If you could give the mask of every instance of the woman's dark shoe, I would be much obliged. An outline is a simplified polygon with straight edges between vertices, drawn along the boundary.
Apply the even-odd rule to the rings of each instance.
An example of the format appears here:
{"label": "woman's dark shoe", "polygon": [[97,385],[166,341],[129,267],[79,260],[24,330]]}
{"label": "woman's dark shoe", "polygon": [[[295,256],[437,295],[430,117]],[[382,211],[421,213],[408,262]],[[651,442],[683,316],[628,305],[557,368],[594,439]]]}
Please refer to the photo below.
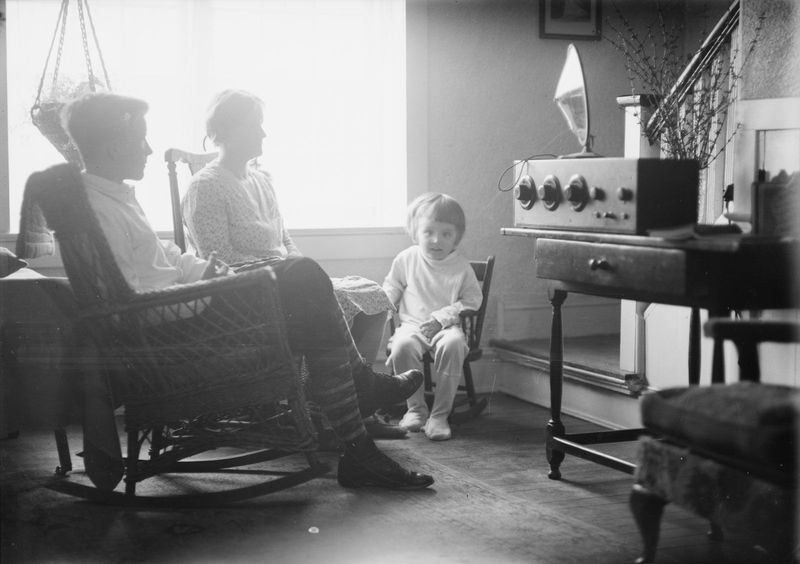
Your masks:
{"label": "woman's dark shoe", "polygon": [[393,405],[404,401],[416,391],[423,382],[424,378],[423,373],[418,370],[410,370],[397,375],[392,375],[374,372],[370,364],[364,363],[360,370],[354,371],[353,378],[359,402],[359,406],[362,417],[368,417],[379,408]]}
{"label": "woman's dark shoe", "polygon": [[371,438],[365,435],[356,441],[347,445],[343,454],[340,459],[338,469],[338,483],[344,487],[353,488],[372,486],[400,490],[416,490],[426,488],[434,483],[434,479],[430,476],[406,470],[401,466],[379,450]]}

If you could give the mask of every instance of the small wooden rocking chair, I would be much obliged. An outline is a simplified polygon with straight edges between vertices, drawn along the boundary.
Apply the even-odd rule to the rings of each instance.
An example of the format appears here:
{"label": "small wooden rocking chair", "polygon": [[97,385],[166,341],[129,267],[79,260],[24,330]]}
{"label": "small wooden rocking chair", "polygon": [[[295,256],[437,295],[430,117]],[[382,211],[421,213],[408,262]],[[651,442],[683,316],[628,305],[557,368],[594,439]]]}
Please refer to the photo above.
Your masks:
{"label": "small wooden rocking chair", "polygon": [[[469,261],[482,288],[482,302],[479,310],[463,310],[460,315],[462,329],[466,337],[469,350],[463,364],[463,384],[459,384],[458,391],[465,393],[461,398],[457,397],[452,410],[448,419],[451,424],[458,425],[477,417],[488,405],[488,399],[478,397],[475,391],[471,367],[471,363],[482,358],[481,338],[484,320],[488,302],[493,272],[495,257],[491,255],[484,261]],[[430,353],[424,353],[423,358],[423,365],[425,396],[426,402],[430,409],[433,403],[435,382],[433,381],[431,367],[433,363],[433,358]],[[394,319],[390,317],[389,322],[391,335],[395,331]]]}
{"label": "small wooden rocking chair", "polygon": [[[63,164],[30,176],[25,195],[34,199],[60,244],[65,269],[78,303],[77,329],[89,354],[84,381],[84,463],[95,488],[64,479],[55,480],[52,489],[102,502],[146,506],[215,505],[258,496],[304,482],[328,471],[316,458],[316,437],[309,413],[303,383],[288,346],[274,275],[268,267],[156,291],[137,293],[127,285],[87,199],[80,174],[74,166]],[[265,481],[225,490],[148,496],[136,494],[137,484],[151,477],[172,473],[237,472],[232,468],[273,460],[291,453],[304,453],[307,464],[297,471],[267,471],[260,467],[248,472],[273,477]],[[112,410],[124,406],[127,437],[127,458],[113,452],[120,449]],[[247,450],[246,454],[215,459],[185,460],[224,446]],[[138,455],[145,442],[150,442],[149,460]],[[125,493],[113,491],[124,476]]]}

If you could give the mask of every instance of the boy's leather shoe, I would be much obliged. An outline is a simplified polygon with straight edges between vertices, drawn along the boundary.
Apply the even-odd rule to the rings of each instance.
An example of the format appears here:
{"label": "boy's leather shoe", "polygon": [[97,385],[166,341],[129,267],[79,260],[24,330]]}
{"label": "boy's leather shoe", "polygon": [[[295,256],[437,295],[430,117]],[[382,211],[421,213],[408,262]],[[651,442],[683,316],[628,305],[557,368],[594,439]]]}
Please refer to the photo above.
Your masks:
{"label": "boy's leather shoe", "polygon": [[359,402],[359,406],[362,417],[368,417],[379,408],[396,404],[404,401],[416,391],[423,382],[424,378],[423,373],[418,370],[410,370],[397,375],[392,375],[374,372],[370,364],[365,363],[360,370],[354,371],[353,378]]}
{"label": "boy's leather shoe", "polygon": [[338,483],[344,487],[353,488],[372,486],[400,490],[416,490],[426,488],[434,483],[434,479],[430,476],[407,470],[379,450],[372,439],[365,435],[353,443],[347,445],[338,465]]}
{"label": "boy's leather shoe", "polygon": [[124,475],[125,469],[123,460],[115,458],[109,455],[89,441],[85,441],[82,455],[86,473],[92,482],[98,489],[106,491],[113,491]]}

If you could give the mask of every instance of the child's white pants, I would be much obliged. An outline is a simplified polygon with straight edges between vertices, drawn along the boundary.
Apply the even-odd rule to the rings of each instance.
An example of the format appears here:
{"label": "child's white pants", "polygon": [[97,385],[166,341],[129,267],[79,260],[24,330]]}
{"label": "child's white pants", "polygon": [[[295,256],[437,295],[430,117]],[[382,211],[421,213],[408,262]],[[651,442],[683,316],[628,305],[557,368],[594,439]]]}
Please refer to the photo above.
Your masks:
{"label": "child's white pants", "polygon": [[[422,357],[425,352],[431,351],[434,360],[432,372],[436,386],[433,406],[430,414],[431,418],[446,418],[450,413],[462,374],[464,360],[468,352],[466,338],[460,326],[452,326],[439,331],[430,342],[421,334],[416,326],[405,324],[397,328],[391,340],[391,353],[386,365],[391,364],[396,374],[412,369],[423,369]],[[420,413],[427,412],[424,397],[424,385],[420,387],[407,401],[409,411]]]}

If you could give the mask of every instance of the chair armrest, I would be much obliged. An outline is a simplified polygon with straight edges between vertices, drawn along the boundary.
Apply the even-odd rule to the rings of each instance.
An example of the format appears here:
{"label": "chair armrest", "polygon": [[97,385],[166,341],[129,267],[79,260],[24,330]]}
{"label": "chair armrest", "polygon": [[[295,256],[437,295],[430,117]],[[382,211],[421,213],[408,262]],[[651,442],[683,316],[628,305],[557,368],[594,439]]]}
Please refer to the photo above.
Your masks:
{"label": "chair armrest", "polygon": [[80,313],[79,317],[83,322],[104,317],[127,314],[133,314],[148,309],[163,307],[219,298],[261,285],[275,285],[275,277],[271,268],[265,267],[254,270],[221,277],[173,286],[163,289],[138,293],[131,300],[124,303],[114,304],[88,308]]}
{"label": "chair armrest", "polygon": [[793,322],[766,320],[746,320],[710,319],[704,326],[704,335],[716,339],[730,340],[735,342],[747,344],[765,342],[788,343],[800,343],[800,325]]}

